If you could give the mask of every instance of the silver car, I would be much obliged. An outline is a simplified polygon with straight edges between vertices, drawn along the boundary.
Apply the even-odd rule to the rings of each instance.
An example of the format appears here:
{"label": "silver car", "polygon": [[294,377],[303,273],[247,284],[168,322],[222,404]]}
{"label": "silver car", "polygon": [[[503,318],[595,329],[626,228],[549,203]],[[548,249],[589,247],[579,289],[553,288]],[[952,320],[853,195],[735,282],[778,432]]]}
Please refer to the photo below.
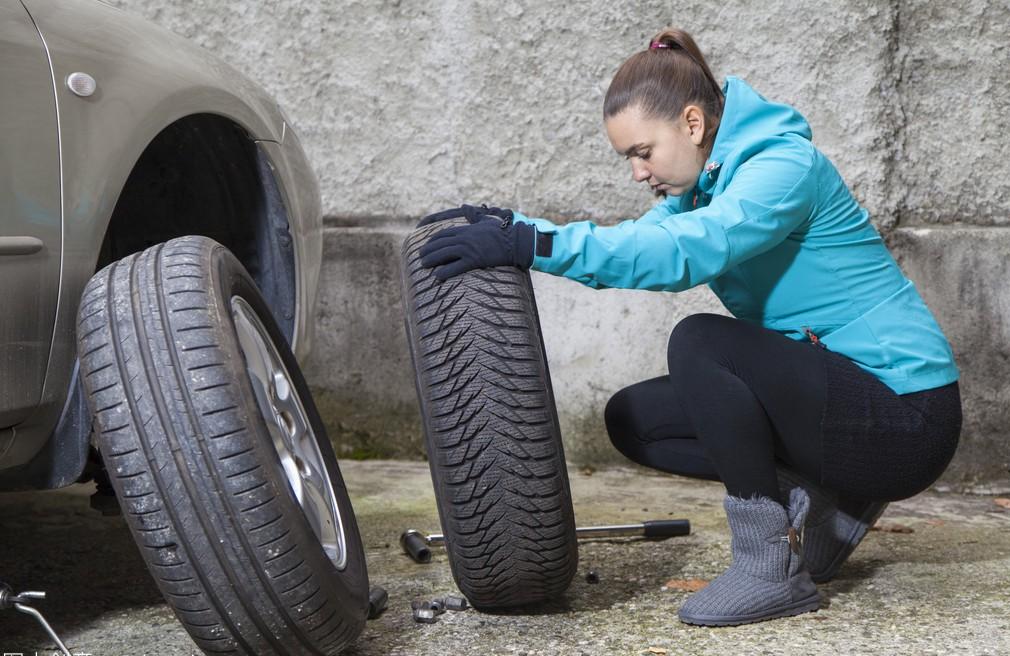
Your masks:
{"label": "silver car", "polygon": [[[368,586],[361,543],[335,458],[295,360],[309,353],[321,256],[321,213],[318,186],[294,131],[273,99],[249,79],[185,40],[101,2],[79,0],[0,0],[0,131],[0,303],[0,490],[55,488],[93,479],[100,483],[93,505],[107,511],[120,507],[161,590],[198,645],[206,651],[258,654],[336,653],[360,632],[366,615]],[[0,607],[31,611],[31,598],[0,583]]]}

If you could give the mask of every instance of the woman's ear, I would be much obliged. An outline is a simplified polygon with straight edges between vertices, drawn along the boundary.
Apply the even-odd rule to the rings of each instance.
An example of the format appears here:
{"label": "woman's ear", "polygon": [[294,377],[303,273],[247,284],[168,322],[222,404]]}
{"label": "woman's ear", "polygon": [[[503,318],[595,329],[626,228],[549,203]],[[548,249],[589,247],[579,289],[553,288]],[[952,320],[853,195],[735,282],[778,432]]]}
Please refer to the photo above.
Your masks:
{"label": "woman's ear", "polygon": [[693,144],[700,147],[704,141],[705,129],[705,116],[701,108],[696,105],[689,105],[684,108],[682,115],[688,136]]}

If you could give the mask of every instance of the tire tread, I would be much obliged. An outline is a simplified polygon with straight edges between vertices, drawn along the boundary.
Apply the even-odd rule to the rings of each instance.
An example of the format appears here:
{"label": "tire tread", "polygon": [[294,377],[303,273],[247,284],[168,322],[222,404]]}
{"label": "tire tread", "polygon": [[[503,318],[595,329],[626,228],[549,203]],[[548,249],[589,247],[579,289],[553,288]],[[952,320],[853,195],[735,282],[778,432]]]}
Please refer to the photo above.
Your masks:
{"label": "tire tread", "polygon": [[458,587],[475,607],[489,609],[531,605],[557,597],[569,587],[578,563],[574,519],[561,439],[529,273],[510,267],[475,270],[440,283],[421,263],[418,251],[432,233],[464,221],[443,221],[415,230],[403,245],[403,285],[407,334],[414,366],[431,470],[450,562]]}

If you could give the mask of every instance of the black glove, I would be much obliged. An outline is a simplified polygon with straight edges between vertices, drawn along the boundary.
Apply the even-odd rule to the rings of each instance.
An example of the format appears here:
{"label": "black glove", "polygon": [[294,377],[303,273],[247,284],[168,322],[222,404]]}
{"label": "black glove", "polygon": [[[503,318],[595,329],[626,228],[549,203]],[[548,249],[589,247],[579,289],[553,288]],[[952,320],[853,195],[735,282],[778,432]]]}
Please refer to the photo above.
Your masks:
{"label": "black glove", "polygon": [[511,221],[513,217],[512,210],[493,207],[489,207],[485,204],[480,206],[466,205],[465,204],[459,207],[448,209],[432,214],[426,216],[417,224],[417,228],[439,221],[455,218],[465,218],[472,224],[477,222],[481,216],[490,215],[506,220]]}
{"label": "black glove", "polygon": [[533,264],[536,227],[523,222],[513,223],[510,219],[505,221],[486,215],[473,224],[450,227],[433,235],[420,249],[421,263],[424,268],[435,267],[434,275],[441,281],[473,269],[500,266],[512,266],[528,269]]}

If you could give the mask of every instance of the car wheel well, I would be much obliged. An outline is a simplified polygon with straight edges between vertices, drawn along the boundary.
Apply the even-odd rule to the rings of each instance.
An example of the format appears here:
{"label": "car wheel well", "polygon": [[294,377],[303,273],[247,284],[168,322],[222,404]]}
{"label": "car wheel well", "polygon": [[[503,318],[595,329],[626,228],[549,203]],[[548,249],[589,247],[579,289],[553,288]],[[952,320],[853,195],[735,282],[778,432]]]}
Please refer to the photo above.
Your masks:
{"label": "car wheel well", "polygon": [[136,163],[121,192],[105,235],[96,269],[155,244],[186,235],[203,235],[214,239],[229,248],[250,273],[260,288],[289,344],[292,340],[295,314],[295,261],[287,214],[269,159],[263,150],[245,130],[227,118],[209,114],[196,114],[181,119],[164,128],[149,144]]}

